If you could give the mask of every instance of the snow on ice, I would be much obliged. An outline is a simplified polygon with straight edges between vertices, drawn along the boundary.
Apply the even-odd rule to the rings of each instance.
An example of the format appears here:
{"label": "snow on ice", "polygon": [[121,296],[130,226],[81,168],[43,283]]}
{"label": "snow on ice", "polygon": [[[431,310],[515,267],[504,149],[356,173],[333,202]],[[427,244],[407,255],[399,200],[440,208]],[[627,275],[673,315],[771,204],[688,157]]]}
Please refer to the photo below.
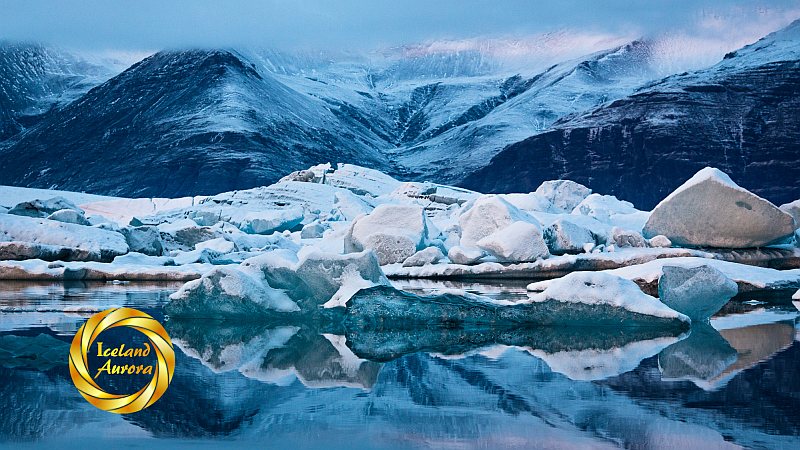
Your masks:
{"label": "snow on ice", "polygon": [[[734,281],[741,291],[800,288],[792,205],[778,208],[741,188],[717,169],[703,169],[650,212],[637,210],[629,203],[567,180],[546,181],[533,193],[488,195],[430,182],[404,183],[380,172],[348,164],[326,164],[290,174],[274,185],[210,196],[175,199],[128,199],[32,189],[0,187],[0,260],[0,279],[64,279],[191,280],[175,294],[167,308],[174,317],[231,317],[250,320],[257,317],[316,316],[335,317],[335,311],[349,311],[337,320],[367,326],[425,324],[547,324],[668,325],[706,319],[732,296]],[[399,291],[391,286],[387,277],[555,279],[531,284],[529,299],[515,303],[502,303],[457,292],[428,297]],[[690,295],[691,286],[701,286],[708,295]]]}

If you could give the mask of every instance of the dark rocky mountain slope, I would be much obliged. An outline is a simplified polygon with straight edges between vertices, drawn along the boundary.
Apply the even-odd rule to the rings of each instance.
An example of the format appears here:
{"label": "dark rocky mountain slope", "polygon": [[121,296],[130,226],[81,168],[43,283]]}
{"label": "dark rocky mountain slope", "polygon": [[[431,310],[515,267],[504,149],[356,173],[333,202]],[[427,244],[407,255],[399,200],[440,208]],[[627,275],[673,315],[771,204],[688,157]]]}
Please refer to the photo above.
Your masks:
{"label": "dark rocky mountain slope", "polygon": [[703,166],[714,166],[729,174],[737,183],[778,204],[800,198],[800,45],[800,21],[726,56],[723,61],[709,69],[672,76],[579,117],[558,122],[548,131],[507,147],[485,167],[468,176],[462,186],[489,192],[531,191],[543,181],[559,177],[578,181],[600,192],[613,194],[633,202],[640,208],[650,208]]}

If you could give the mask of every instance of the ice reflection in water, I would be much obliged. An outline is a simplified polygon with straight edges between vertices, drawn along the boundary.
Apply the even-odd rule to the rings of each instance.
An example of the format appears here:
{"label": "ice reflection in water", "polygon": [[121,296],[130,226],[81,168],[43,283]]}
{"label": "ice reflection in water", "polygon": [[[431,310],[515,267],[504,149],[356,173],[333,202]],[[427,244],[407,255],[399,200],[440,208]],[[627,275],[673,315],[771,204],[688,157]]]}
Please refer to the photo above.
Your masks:
{"label": "ice reflection in water", "polygon": [[[735,306],[736,314],[715,318],[710,326],[696,326],[678,337],[649,330],[566,329],[470,330],[363,331],[324,329],[312,324],[286,324],[269,326],[169,321],[167,326],[177,348],[176,378],[163,398],[148,410],[122,417],[95,410],[78,395],[70,380],[65,358],[71,335],[92,312],[114,306],[133,306],[160,317],[160,309],[176,285],[1,285],[0,294],[0,445],[41,444],[56,445],[64,439],[75,445],[116,446],[134,439],[150,439],[148,446],[238,445],[257,442],[277,447],[374,448],[438,447],[518,448],[609,447],[661,448],[796,447],[800,442],[800,348],[798,341],[794,306]],[[409,287],[424,291],[458,288],[506,299],[525,292],[512,283],[494,286],[476,284],[446,285],[419,284]]]}

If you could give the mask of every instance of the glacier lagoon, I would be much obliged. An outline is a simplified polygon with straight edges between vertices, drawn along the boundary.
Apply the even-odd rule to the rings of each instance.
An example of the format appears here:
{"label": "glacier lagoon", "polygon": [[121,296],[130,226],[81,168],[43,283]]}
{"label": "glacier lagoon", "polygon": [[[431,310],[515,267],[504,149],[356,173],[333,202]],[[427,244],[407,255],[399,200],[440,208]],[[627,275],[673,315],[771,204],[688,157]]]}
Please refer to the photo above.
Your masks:
{"label": "glacier lagoon", "polygon": [[[740,293],[706,324],[695,324],[688,330],[618,329],[582,327],[521,327],[503,330],[474,327],[344,330],[341,335],[322,322],[246,323],[231,321],[181,320],[164,316],[163,307],[181,283],[1,282],[0,287],[0,374],[1,378],[0,446],[14,447],[71,445],[89,448],[139,444],[149,447],[247,447],[255,445],[302,448],[461,448],[785,448],[800,445],[800,334],[791,291],[776,291],[766,298]],[[149,409],[125,416],[104,413],[84,401],[70,381],[66,355],[74,332],[92,313],[118,305],[144,310],[164,323],[176,347],[175,377],[165,395]],[[396,279],[395,286],[411,293],[426,294],[458,290],[498,300],[518,301],[528,296],[525,283],[512,280],[493,283]]]}

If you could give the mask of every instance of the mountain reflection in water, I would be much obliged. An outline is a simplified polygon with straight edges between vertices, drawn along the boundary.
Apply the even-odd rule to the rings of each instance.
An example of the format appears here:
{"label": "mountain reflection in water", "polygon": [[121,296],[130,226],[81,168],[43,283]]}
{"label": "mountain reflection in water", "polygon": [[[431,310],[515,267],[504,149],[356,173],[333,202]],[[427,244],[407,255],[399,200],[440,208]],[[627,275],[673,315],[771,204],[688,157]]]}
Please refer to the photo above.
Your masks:
{"label": "mountain reflection in water", "polygon": [[[163,320],[161,309],[175,285],[2,285],[0,296],[0,446],[72,444],[91,447],[114,446],[144,438],[149,446],[236,446],[263,443],[278,448],[401,448],[416,447],[517,448],[611,447],[658,448],[795,447],[800,445],[800,350],[796,325],[797,310],[788,302],[775,307],[736,305],[735,312],[677,335],[655,329],[549,328],[512,329],[334,330],[312,324],[253,325],[171,320],[164,322],[176,346],[176,376],[163,398],[146,410],[123,417],[99,411],[83,400],[71,384],[66,357],[72,334],[93,312],[115,306],[137,307]],[[511,298],[519,294],[519,286],[484,286],[495,298]],[[480,284],[468,288],[480,292]]]}

